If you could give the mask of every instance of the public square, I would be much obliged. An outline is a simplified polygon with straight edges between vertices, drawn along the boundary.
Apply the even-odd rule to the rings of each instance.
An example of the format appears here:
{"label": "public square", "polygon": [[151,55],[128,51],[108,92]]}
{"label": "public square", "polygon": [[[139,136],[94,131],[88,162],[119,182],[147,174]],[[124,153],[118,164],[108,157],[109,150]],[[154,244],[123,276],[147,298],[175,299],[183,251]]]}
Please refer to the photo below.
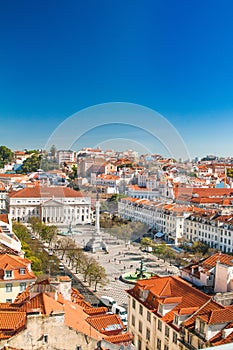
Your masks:
{"label": "public square", "polygon": [[[143,258],[144,266],[148,272],[152,272],[153,274],[164,275],[176,275],[179,273],[179,269],[174,266],[170,266],[169,263],[157,258],[156,256],[151,253],[142,251],[139,243],[132,243],[130,244],[111,236],[108,232],[102,232],[102,236],[108,248],[108,253],[102,252],[92,253],[87,251],[86,254],[93,256],[106,270],[109,281],[107,285],[103,287],[98,286],[96,293],[98,297],[105,295],[113,297],[119,305],[127,307],[127,295],[124,290],[132,288],[132,284],[122,282],[120,276],[126,272],[130,272],[134,273],[140,265],[141,260]],[[79,247],[83,248],[91,237],[95,229],[93,226],[79,226],[77,230],[74,229],[71,237]],[[78,277],[80,275],[74,274]],[[82,280],[81,275],[80,278]]]}

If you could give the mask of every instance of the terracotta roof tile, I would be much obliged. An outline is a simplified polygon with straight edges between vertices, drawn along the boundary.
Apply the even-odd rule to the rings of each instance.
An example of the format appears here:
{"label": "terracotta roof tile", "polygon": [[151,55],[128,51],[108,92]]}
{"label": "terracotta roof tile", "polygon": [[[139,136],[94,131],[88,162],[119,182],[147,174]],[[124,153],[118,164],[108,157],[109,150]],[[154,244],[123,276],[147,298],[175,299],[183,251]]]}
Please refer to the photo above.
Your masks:
{"label": "terracotta roof tile", "polygon": [[114,314],[108,314],[104,315],[101,315],[89,317],[86,320],[90,325],[100,332],[107,335],[115,335],[121,333],[124,328],[124,326],[121,320],[118,315]]}
{"label": "terracotta roof tile", "polygon": [[58,187],[60,186],[54,187],[44,187],[36,186],[38,187],[26,188],[25,188],[19,191],[9,193],[9,197],[12,198],[52,198],[52,197],[56,198],[71,197],[75,198],[79,197],[83,197],[80,191],[76,191],[70,188],[66,187]]}
{"label": "terracotta roof tile", "polygon": [[11,312],[4,311],[0,311],[0,330],[3,332],[7,330],[13,330],[15,331],[20,328],[26,325],[26,313],[24,312],[14,311],[16,312],[11,311]]}
{"label": "terracotta roof tile", "polygon": [[2,221],[8,224],[9,224],[8,215],[6,214],[0,214],[0,221]]}
{"label": "terracotta roof tile", "polygon": [[85,309],[84,307],[84,312],[89,315],[93,315],[106,314],[107,311],[108,313],[108,308],[104,307],[86,307]]}
{"label": "terracotta roof tile", "polygon": [[233,321],[233,311],[227,308],[223,308],[225,309],[213,310],[212,310],[205,314],[198,316],[203,320],[208,324],[210,325],[213,324],[218,324],[222,323],[231,322]]}
{"label": "terracotta roof tile", "polygon": [[[28,269],[28,265],[30,261],[28,259],[22,258],[16,255],[6,254],[2,254],[4,255],[0,255],[0,280],[6,280],[4,277],[4,271],[8,270],[12,270],[13,271],[12,276],[12,278],[7,278],[7,281],[18,280],[30,280],[35,281],[36,278],[33,272]],[[20,269],[25,269],[25,273],[23,274],[20,273]]]}
{"label": "terracotta roof tile", "polygon": [[107,341],[115,344],[119,344],[127,342],[131,342],[133,338],[133,335],[128,332],[125,332],[127,333],[112,336],[108,336],[106,339]]}

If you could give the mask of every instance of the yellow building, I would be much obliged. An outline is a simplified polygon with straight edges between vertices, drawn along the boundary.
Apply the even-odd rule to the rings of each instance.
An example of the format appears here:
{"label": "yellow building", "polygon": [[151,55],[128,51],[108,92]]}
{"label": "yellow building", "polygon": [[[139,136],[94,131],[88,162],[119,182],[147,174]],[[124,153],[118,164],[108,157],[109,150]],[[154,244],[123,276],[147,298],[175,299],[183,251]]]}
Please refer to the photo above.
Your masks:
{"label": "yellow building", "polygon": [[31,264],[30,260],[20,257],[16,255],[6,254],[2,254],[0,257],[0,302],[13,302],[18,294],[23,291],[31,284],[35,282],[36,278],[34,274],[31,269]]}
{"label": "yellow building", "polygon": [[156,276],[150,279],[137,281],[133,289],[127,291],[129,297],[128,314],[128,331],[134,335],[134,343],[137,350],[198,350],[210,346],[222,345],[228,343],[232,343],[233,350],[233,306],[226,307],[217,303],[209,296],[197,290],[178,277],[171,276],[163,277]]}

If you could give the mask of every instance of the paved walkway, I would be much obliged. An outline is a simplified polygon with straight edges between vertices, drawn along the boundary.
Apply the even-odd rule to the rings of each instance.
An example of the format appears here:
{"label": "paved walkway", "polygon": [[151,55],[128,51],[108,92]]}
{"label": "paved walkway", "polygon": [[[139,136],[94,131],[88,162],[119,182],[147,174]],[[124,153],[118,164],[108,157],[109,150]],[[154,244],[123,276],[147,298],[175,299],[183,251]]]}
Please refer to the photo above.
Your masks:
{"label": "paved walkway", "polygon": [[[127,307],[127,295],[124,290],[131,289],[134,285],[122,282],[119,278],[123,273],[128,272],[134,273],[139,266],[142,258],[147,271],[156,274],[162,275],[179,274],[179,269],[174,266],[170,266],[169,263],[159,259],[153,254],[141,251],[139,244],[134,244],[126,245],[122,240],[117,240],[109,235],[108,233],[103,233],[103,239],[107,244],[109,253],[99,252],[94,254],[87,252],[86,254],[94,257],[101,265],[105,267],[108,276],[109,282],[106,286],[102,288],[98,286],[97,289],[97,296],[105,295],[113,297],[119,305]],[[73,233],[72,237],[75,241],[77,245],[83,247],[91,237],[94,227],[78,227],[77,233]],[[83,280],[81,276],[77,275],[81,280]]]}

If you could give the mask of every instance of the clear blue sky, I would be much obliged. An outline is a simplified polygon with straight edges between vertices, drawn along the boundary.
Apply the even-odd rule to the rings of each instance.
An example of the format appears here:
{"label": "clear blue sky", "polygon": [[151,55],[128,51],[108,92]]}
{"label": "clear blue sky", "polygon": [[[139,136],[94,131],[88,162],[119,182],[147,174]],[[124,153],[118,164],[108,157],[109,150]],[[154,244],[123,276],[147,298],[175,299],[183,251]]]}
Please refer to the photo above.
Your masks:
{"label": "clear blue sky", "polygon": [[[220,1],[216,0],[146,0],[142,1],[128,0],[62,0],[1,0],[0,5],[0,143],[16,149],[43,147],[54,129],[69,116],[84,108],[100,103],[121,101],[144,105],[157,111],[169,120],[182,136],[192,156],[214,153],[221,155],[233,155],[232,133],[233,129],[233,0]],[[95,133],[87,139],[92,142],[91,146],[95,144]],[[114,137],[114,130],[109,130],[110,134]],[[126,131],[130,139],[130,131]]]}

